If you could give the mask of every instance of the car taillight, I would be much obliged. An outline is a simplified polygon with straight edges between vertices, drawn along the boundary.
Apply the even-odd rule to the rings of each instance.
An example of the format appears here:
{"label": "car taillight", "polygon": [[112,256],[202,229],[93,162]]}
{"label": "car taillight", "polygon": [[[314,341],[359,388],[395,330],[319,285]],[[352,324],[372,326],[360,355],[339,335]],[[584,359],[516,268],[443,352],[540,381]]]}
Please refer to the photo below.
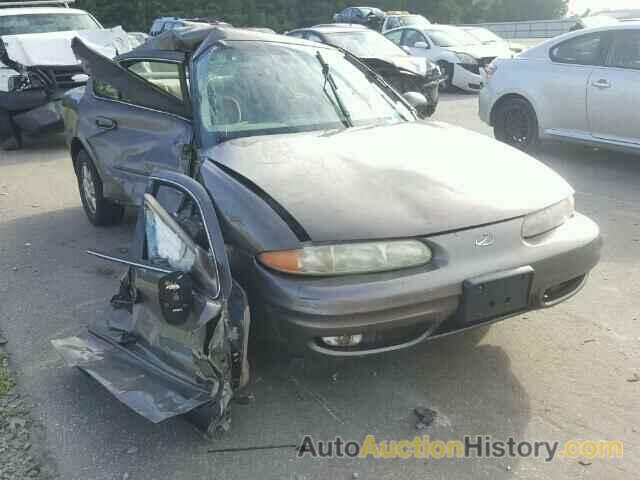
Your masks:
{"label": "car taillight", "polygon": [[489,64],[485,69],[487,79],[491,79],[498,69],[498,66],[496,60],[495,60]]}

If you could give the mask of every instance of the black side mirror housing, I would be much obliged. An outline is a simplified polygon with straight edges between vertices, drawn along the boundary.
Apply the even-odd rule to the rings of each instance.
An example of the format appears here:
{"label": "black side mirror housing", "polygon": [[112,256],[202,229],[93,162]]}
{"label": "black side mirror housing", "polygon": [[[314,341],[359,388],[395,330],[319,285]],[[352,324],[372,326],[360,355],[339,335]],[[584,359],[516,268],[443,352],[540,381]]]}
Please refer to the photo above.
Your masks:
{"label": "black side mirror housing", "polygon": [[425,96],[421,93],[417,92],[407,92],[403,94],[403,98],[415,109],[417,113],[419,118],[423,119],[429,116],[428,112],[429,108],[429,102]]}
{"label": "black side mirror housing", "polygon": [[180,325],[186,322],[193,308],[193,289],[191,277],[186,272],[174,272],[160,279],[158,287],[159,301],[164,319],[171,325]]}

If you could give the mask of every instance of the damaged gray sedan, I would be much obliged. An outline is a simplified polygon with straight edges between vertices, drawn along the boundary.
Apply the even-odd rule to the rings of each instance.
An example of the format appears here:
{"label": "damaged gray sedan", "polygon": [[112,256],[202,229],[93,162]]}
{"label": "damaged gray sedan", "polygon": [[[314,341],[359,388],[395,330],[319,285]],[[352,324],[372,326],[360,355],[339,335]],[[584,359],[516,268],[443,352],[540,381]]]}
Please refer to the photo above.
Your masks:
{"label": "damaged gray sedan", "polygon": [[419,122],[411,104],[354,57],[328,46],[259,32],[209,27],[169,32],[112,62],[77,39],[72,46],[92,77],[85,90],[71,91],[65,99],[67,135],[84,208],[92,223],[103,226],[120,221],[125,205],[140,206],[133,244],[127,257],[94,252],[97,256],[129,266],[110,314],[97,320],[86,334],[53,342],[69,364],[83,369],[130,407],[154,422],[190,412],[202,419],[208,431],[226,423],[230,396],[248,380],[247,348],[249,331],[290,352],[313,352],[332,357],[352,357],[389,352],[563,302],[580,291],[600,257],[601,241],[598,225],[575,211],[573,190],[561,177],[529,156],[486,137],[437,122]]}

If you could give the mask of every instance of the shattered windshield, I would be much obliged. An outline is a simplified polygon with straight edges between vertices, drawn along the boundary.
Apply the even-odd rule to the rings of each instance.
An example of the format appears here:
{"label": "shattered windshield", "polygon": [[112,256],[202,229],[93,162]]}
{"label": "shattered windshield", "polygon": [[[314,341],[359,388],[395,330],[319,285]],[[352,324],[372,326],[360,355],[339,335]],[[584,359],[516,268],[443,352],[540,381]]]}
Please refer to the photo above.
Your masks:
{"label": "shattered windshield", "polygon": [[89,14],[77,14],[62,13],[58,14],[29,14],[0,16],[0,36],[68,31],[91,30],[101,29],[101,27]]}
{"label": "shattered windshield", "polygon": [[331,44],[340,47],[361,58],[378,58],[388,56],[406,56],[406,52],[385,37],[373,31],[355,31],[351,32],[340,32],[325,34]]}
{"label": "shattered windshield", "polygon": [[[211,48],[196,60],[196,81],[195,102],[202,126],[202,142],[205,147],[233,138],[339,128],[401,122],[414,119],[413,115],[399,99],[390,97],[369,77],[341,53],[332,49],[270,43],[246,42],[231,42]],[[317,58],[320,50],[322,61]]]}

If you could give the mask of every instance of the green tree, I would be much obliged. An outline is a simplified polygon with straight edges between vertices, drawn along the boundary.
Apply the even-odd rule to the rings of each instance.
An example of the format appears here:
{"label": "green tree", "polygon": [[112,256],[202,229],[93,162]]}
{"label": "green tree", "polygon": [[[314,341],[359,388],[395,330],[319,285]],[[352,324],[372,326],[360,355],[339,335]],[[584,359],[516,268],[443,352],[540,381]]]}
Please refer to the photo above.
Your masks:
{"label": "green tree", "polygon": [[[128,31],[148,31],[155,18],[165,16],[218,18],[238,26],[254,26],[269,27],[281,32],[298,27],[330,22],[334,14],[347,6],[358,2],[345,0],[156,0],[77,0],[77,7],[91,12],[106,26],[122,25]],[[369,0],[362,2],[386,10],[406,10],[424,15],[432,21],[439,23],[471,23],[485,21],[541,20],[561,17],[566,13],[568,0]]]}

